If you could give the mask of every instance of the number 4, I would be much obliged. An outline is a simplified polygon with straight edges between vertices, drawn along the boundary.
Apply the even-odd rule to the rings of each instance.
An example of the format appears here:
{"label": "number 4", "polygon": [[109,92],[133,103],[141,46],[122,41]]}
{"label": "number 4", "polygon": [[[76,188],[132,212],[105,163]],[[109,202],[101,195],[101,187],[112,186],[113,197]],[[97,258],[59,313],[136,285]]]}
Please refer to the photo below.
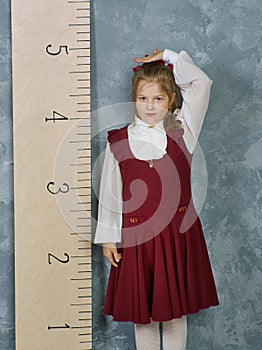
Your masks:
{"label": "number 4", "polygon": [[[45,120],[47,122],[51,120],[54,122],[58,120],[67,120],[69,119],[65,116],[55,111],[53,111],[53,118],[50,118],[46,117]],[[58,115],[61,117],[56,117],[56,115]]]}

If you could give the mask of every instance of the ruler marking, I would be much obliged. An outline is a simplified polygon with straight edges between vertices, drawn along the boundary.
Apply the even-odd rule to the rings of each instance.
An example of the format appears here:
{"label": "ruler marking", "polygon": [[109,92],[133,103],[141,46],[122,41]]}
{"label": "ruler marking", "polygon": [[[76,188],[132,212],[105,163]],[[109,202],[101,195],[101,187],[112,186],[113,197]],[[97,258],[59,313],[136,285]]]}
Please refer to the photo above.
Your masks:
{"label": "ruler marking", "polygon": [[74,235],[78,235],[87,234],[91,234],[88,232],[72,232],[69,234]]}
{"label": "ruler marking", "polygon": [[87,263],[78,263],[79,266],[88,265],[92,265],[92,262],[88,263],[90,262],[85,262]]}
{"label": "ruler marking", "polygon": [[71,278],[71,281],[78,281],[85,280],[89,280],[92,278],[87,278],[89,277],[85,278]]}
{"label": "ruler marking", "polygon": [[88,120],[91,118],[87,117],[80,117],[76,118],[70,118],[70,120],[81,120],[88,119]]}
{"label": "ruler marking", "polygon": [[93,342],[91,340],[89,341],[80,341],[79,343],[81,344]]}
{"label": "ruler marking", "polygon": [[71,4],[85,3],[89,3],[91,1],[89,0],[71,0],[67,2]]}
{"label": "ruler marking", "polygon": [[69,27],[72,26],[89,26],[89,24],[87,23],[71,23],[70,22]]}
{"label": "ruler marking", "polygon": [[[90,96],[90,94],[71,94],[68,96],[73,97],[77,97],[86,96]],[[69,118],[72,119],[74,118]]]}
{"label": "ruler marking", "polygon": [[74,71],[68,72],[71,74],[85,73],[90,73],[90,70],[86,71]]}
{"label": "ruler marking", "polygon": [[91,141],[88,140],[84,140],[78,141],[80,140],[73,140],[75,141],[70,141],[70,143],[80,143],[85,142],[86,143]]}
{"label": "ruler marking", "polygon": [[71,190],[76,189],[88,189],[91,187],[85,186],[79,186],[77,187],[70,187]]}

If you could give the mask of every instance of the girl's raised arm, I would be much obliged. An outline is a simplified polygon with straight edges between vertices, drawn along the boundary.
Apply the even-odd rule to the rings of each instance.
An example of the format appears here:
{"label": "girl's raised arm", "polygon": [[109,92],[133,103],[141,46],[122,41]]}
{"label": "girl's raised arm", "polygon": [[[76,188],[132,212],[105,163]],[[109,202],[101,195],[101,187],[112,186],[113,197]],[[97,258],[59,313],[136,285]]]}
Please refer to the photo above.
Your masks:
{"label": "girl's raised arm", "polygon": [[189,55],[184,51],[177,53],[166,48],[163,52],[163,59],[165,62],[173,64],[173,72],[176,83],[180,87],[183,100],[182,108],[179,110],[177,115],[178,119],[182,121],[184,130],[184,134],[183,136],[189,152],[192,154],[196,146],[199,135],[201,130],[208,106],[210,95],[211,86],[213,82],[193,61]]}
{"label": "girl's raised arm", "polygon": [[94,243],[108,243],[121,242],[122,211],[122,180],[118,163],[111,152],[108,140],[107,142],[104,161],[102,170],[99,193],[98,216],[98,220],[94,239]]}

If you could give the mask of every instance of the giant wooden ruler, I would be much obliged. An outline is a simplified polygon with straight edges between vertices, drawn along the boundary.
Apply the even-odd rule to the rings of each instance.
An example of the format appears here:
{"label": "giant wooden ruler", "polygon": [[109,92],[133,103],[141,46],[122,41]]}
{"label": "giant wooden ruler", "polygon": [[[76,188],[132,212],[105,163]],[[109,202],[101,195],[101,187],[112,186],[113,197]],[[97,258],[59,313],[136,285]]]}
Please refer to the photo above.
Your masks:
{"label": "giant wooden ruler", "polygon": [[90,100],[90,1],[46,0],[42,1],[28,0],[12,0],[12,45],[14,164],[15,222],[15,293],[16,315],[16,350],[83,350],[92,348],[91,277],[91,156],[90,143],[91,139]]}

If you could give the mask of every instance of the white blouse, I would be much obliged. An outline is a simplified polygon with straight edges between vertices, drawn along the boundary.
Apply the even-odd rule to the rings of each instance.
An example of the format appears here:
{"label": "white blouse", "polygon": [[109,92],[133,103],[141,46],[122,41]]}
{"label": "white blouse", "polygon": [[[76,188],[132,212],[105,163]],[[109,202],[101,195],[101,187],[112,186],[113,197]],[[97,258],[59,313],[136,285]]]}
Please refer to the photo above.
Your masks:
{"label": "white blouse", "polygon": [[[180,120],[184,129],[183,138],[189,152],[193,154],[203,123],[208,106],[211,86],[213,82],[198,66],[196,66],[190,56],[184,51],[177,53],[166,48],[163,53],[163,61],[173,64],[173,72],[175,80],[181,91],[183,99],[182,107],[174,112],[176,119]],[[118,161],[114,158],[107,140],[104,162],[102,170],[99,193],[98,216],[98,220],[94,239],[94,243],[112,243],[121,241],[122,213],[122,189],[123,185]],[[167,140],[165,129],[163,124],[163,120],[151,127],[136,115],[135,121],[128,125],[127,129],[129,145],[134,156],[139,159],[146,160],[162,158],[166,154]]]}

